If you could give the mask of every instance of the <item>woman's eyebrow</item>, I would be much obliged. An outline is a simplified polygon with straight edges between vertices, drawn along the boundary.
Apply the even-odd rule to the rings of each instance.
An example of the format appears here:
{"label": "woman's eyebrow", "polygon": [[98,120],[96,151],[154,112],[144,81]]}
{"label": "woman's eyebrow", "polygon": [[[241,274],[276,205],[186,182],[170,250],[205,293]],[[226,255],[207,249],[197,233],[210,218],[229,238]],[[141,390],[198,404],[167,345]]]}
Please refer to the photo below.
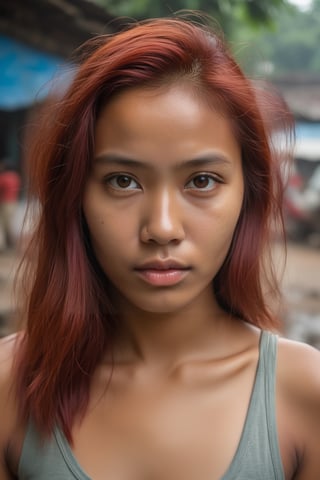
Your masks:
{"label": "woman's eyebrow", "polygon": [[100,164],[98,163],[105,164],[117,164],[123,166],[130,167],[134,167],[147,168],[148,164],[139,160],[121,155],[117,154],[113,154],[109,153],[111,154],[103,154],[99,155],[94,158],[94,162]]}
{"label": "woman's eyebrow", "polygon": [[[232,160],[228,157],[221,153],[208,153],[210,154],[201,155],[198,157],[186,160],[180,161],[173,167],[177,169],[184,168],[198,168],[202,166],[219,165],[219,164],[226,165],[232,165]],[[130,168],[130,167],[145,168],[143,169],[153,168],[153,165],[149,163],[122,155],[110,153],[111,154],[103,154],[99,155],[94,158],[94,162],[100,164],[117,165]]]}
{"label": "woman's eyebrow", "polygon": [[227,165],[231,165],[232,161],[226,156],[220,153],[211,153],[206,155],[202,155],[193,159],[187,160],[182,162],[177,166],[182,166],[193,167],[206,166],[223,164]]}

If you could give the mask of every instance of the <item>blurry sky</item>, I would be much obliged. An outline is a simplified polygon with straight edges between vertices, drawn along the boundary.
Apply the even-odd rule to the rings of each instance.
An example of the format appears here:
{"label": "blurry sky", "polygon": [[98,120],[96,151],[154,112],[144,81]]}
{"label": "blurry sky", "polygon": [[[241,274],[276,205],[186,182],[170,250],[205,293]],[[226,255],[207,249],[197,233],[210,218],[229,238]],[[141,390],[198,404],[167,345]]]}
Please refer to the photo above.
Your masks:
{"label": "blurry sky", "polygon": [[312,0],[289,0],[290,2],[291,3],[295,5],[303,10],[304,10],[308,8],[312,2]]}

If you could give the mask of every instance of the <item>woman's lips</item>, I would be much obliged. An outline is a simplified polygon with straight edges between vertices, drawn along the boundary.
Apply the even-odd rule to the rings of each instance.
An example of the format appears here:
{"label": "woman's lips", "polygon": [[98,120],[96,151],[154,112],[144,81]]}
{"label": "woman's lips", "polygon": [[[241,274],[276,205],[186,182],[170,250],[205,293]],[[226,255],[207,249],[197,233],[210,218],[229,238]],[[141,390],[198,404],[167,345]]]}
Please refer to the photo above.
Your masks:
{"label": "woman's lips", "polygon": [[153,258],[142,263],[134,269],[140,278],[148,284],[156,286],[170,286],[175,285],[182,281],[188,274],[191,269],[190,266],[185,264],[185,263],[173,258],[168,258],[164,260],[161,260],[157,258]]}
{"label": "woman's lips", "polygon": [[190,270],[191,269],[185,268],[175,268],[160,269],[156,268],[147,268],[135,269],[140,278],[145,281],[145,282],[155,286],[170,286],[175,285],[182,281],[186,277]]}

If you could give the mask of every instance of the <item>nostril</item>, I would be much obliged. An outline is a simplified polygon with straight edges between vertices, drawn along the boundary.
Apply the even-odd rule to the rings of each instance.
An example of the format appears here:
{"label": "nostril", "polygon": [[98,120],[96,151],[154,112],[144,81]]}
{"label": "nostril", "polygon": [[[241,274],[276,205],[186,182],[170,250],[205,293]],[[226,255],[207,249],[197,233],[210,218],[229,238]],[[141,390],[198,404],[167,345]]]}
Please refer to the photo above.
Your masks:
{"label": "nostril", "polygon": [[165,229],[158,226],[148,225],[150,226],[144,226],[141,230],[141,235],[140,235],[142,242],[147,243],[155,243],[161,245],[166,245],[170,243],[177,244],[181,242],[185,237],[183,229],[181,226],[169,229]]}

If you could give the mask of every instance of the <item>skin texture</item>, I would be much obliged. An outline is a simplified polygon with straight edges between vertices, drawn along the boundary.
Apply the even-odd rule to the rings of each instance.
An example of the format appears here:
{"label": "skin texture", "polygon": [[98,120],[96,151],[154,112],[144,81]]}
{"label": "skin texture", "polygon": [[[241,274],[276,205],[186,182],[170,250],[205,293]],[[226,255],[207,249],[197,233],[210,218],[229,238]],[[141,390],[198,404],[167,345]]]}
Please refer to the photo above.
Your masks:
{"label": "skin texture", "polygon": [[[258,360],[259,331],[224,312],[217,304],[212,287],[212,280],[227,255],[241,208],[244,188],[240,149],[233,132],[231,123],[222,113],[211,108],[186,85],[173,85],[165,89],[135,89],[115,97],[101,112],[96,127],[95,157],[83,197],[83,209],[97,258],[113,285],[113,302],[118,312],[119,326],[115,339],[113,371],[107,354],[93,377],[89,407],[85,416],[73,426],[74,453],[79,463],[92,479],[147,480],[219,480],[228,468],[238,445],[246,415]],[[277,372],[277,420],[280,448],[286,479],[317,480],[320,476],[319,449],[320,415],[320,398],[319,353],[307,346],[280,339]],[[17,413],[10,389],[10,362],[13,341],[5,340],[0,351],[0,383],[1,446],[0,480],[11,479],[16,471],[25,427],[17,424]]]}
{"label": "skin texture", "polygon": [[[180,323],[181,315],[211,316],[217,309],[211,282],[226,257],[241,208],[243,195],[243,184],[240,148],[225,117],[199,102],[187,88],[172,88],[165,92],[138,90],[126,93],[114,99],[102,113],[97,123],[95,157],[91,176],[88,180],[83,202],[84,213],[90,230],[93,247],[100,263],[117,290],[116,301],[122,317],[132,331],[141,322],[154,326],[157,320],[151,321],[152,316],[159,317],[167,324]],[[173,262],[180,264],[182,279],[173,285],[166,285],[167,278],[159,279],[152,277],[152,269],[143,269],[146,262]],[[139,164],[122,164],[122,160],[139,162]],[[175,276],[174,269],[170,269],[174,282]]]}

